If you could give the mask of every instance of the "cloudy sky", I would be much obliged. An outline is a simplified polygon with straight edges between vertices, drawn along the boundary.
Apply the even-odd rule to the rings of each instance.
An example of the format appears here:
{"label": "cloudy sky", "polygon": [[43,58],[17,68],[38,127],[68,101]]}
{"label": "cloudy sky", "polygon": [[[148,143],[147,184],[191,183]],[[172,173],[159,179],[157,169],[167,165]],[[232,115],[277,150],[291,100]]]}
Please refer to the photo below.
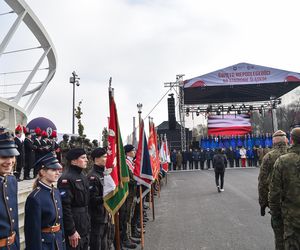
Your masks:
{"label": "cloudy sky", "polygon": [[[40,116],[48,117],[55,123],[60,132],[71,132],[72,86],[68,81],[72,71],[76,71],[80,78],[80,87],[76,88],[76,102],[83,100],[83,122],[87,135],[91,138],[98,138],[104,126],[107,126],[108,106],[108,79],[112,76],[121,129],[124,138],[132,131],[132,117],[137,115],[136,103],[143,103],[143,114],[146,115],[166,92],[164,82],[175,81],[176,74],[185,74],[185,80],[238,63],[245,62],[292,71],[300,72],[299,60],[300,56],[299,46],[300,42],[298,13],[300,5],[299,1],[261,1],[257,0],[247,1],[230,0],[226,1],[180,0],[58,0],[26,0],[28,4],[40,20],[50,36],[55,46],[58,58],[57,73],[28,119]],[[167,101],[165,98],[151,114],[156,125],[167,119]],[[201,121],[200,120],[188,121],[189,126],[195,125]],[[23,48],[22,41],[18,40],[14,46]]]}

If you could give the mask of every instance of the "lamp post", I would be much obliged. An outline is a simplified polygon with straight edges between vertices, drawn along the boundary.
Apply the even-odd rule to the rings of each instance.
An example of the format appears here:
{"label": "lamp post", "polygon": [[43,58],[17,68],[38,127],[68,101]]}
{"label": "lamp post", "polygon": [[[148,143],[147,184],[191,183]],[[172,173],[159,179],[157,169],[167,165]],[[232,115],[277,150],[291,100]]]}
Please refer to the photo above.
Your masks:
{"label": "lamp post", "polygon": [[72,85],[73,83],[73,100],[72,121],[72,134],[75,134],[75,83],[76,85],[76,86],[80,86],[79,79],[80,81],[80,79],[74,70],[72,73],[72,76],[70,77],[70,81],[69,81]]}

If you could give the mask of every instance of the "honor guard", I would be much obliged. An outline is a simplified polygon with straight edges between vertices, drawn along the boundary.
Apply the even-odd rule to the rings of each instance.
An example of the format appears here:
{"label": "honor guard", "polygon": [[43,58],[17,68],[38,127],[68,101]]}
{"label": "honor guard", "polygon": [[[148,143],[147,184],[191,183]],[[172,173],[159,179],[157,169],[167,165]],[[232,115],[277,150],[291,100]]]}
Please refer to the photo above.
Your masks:
{"label": "honor guard", "polygon": [[20,177],[21,175],[22,170],[24,167],[24,144],[21,138],[22,136],[23,129],[21,125],[18,125],[15,130],[15,144],[17,145],[17,149],[19,153],[19,154],[16,158],[17,161],[16,166],[16,177],[18,181],[21,181]]}
{"label": "honor guard", "polygon": [[15,145],[14,138],[9,135],[9,133],[0,134],[0,230],[0,250],[20,250],[19,238],[18,215],[17,188],[17,182],[15,176],[12,175],[13,167],[16,161],[15,157],[19,155]]}
{"label": "honor guard", "polygon": [[34,184],[34,189],[28,197],[25,206],[25,217],[24,228],[26,249],[31,250],[41,250],[45,249],[52,250],[65,250],[65,244],[63,228],[63,221],[62,206],[59,191],[54,187],[54,183],[58,180],[62,167],[58,162],[57,158],[51,153],[49,153],[41,158],[35,164],[38,170],[38,176]]}
{"label": "honor guard", "polygon": [[66,156],[69,165],[66,172],[64,172],[58,181],[58,187],[60,191],[63,209],[64,227],[66,238],[66,243],[67,249],[87,250],[89,245],[90,219],[88,211],[89,199],[89,183],[87,177],[82,172],[87,166],[88,158],[87,160],[86,152],[81,148],[74,148],[69,151]]}
{"label": "honor guard", "polygon": [[24,176],[24,180],[29,180],[30,178],[30,171],[33,167],[35,160],[35,152],[36,146],[33,144],[32,137],[31,133],[28,131],[25,132],[24,147],[25,157]]}
{"label": "honor guard", "polygon": [[94,165],[88,175],[90,195],[89,212],[91,219],[90,247],[90,250],[103,250],[110,249],[110,246],[108,246],[108,225],[109,221],[108,214],[103,204],[103,196],[104,176],[107,154],[104,148],[99,147],[92,151],[91,155]]}

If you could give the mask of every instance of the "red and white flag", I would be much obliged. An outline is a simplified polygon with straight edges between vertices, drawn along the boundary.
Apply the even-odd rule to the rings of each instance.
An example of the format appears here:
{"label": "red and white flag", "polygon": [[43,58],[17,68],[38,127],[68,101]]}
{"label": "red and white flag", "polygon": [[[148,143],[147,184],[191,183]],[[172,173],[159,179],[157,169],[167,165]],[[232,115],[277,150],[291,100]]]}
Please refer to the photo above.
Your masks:
{"label": "red and white flag", "polygon": [[149,134],[148,143],[148,147],[150,158],[152,170],[153,178],[156,179],[157,179],[159,171],[160,171],[160,162],[158,149],[157,136],[155,129],[154,123],[153,122],[149,122]]}
{"label": "red and white flag", "polygon": [[208,118],[208,135],[217,135],[224,136],[229,135],[227,136],[234,135],[242,135],[251,133],[252,129],[250,120],[250,116],[247,114],[241,114],[239,115],[209,115]]}

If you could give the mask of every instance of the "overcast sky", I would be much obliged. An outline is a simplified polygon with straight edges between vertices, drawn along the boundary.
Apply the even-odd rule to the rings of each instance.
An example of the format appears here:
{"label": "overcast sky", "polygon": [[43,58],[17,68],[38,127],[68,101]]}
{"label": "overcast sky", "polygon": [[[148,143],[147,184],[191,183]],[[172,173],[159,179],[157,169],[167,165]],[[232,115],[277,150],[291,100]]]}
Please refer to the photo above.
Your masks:
{"label": "overcast sky", "polygon": [[[104,126],[107,126],[108,106],[108,79],[112,77],[122,134],[124,139],[132,130],[132,117],[137,115],[136,103],[143,103],[143,115],[147,114],[167,90],[162,83],[175,81],[176,74],[185,74],[185,80],[242,62],[246,62],[291,71],[300,72],[299,60],[300,56],[299,46],[300,42],[299,27],[299,1],[261,1],[257,0],[247,1],[229,0],[225,1],[179,0],[57,0],[26,0],[28,4],[40,20],[53,41],[58,57],[58,65],[56,74],[28,119],[40,116],[49,117],[56,125],[59,132],[71,132],[72,86],[68,81],[72,71],[76,71],[80,78],[80,87],[76,88],[76,102],[82,99],[83,121],[85,131],[91,139],[99,137]],[[165,98],[151,115],[157,125],[167,119],[167,101]],[[200,123],[199,120],[189,121],[189,125]]]}

